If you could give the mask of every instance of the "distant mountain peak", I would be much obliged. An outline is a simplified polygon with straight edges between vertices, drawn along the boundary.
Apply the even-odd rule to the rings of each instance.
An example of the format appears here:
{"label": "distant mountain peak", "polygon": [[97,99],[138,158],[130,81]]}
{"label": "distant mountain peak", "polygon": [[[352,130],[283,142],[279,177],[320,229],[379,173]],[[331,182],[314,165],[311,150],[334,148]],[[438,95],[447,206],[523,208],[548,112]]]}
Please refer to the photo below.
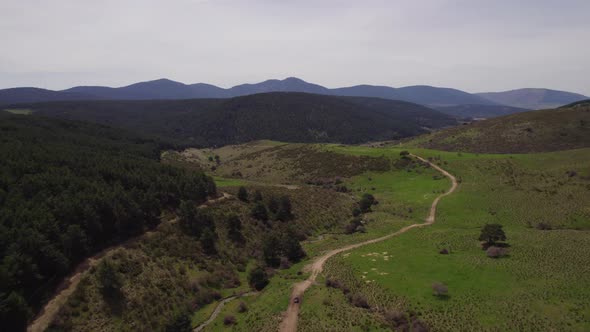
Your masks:
{"label": "distant mountain peak", "polygon": [[159,79],[153,80],[135,83],[127,86],[129,87],[133,86],[148,85],[168,85],[183,86],[186,84],[179,82],[175,81],[165,78],[161,78]]}

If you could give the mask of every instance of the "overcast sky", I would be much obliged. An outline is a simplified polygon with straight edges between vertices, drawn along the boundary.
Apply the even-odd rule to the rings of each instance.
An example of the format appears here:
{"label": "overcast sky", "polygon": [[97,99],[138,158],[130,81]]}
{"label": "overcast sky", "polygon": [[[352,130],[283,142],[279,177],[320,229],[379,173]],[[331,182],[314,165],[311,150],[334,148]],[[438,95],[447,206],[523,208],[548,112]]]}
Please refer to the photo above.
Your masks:
{"label": "overcast sky", "polygon": [[58,89],[79,85],[102,85],[117,86],[165,77],[186,83],[205,82],[227,87],[242,83],[294,76],[329,87],[349,86],[362,83],[397,87],[422,84],[457,88],[471,92],[495,91],[526,87],[544,87],[571,91],[590,95],[590,0],[343,0],[339,1],[305,0],[299,1],[261,0],[136,0],[0,0],[0,87],[31,86]]}

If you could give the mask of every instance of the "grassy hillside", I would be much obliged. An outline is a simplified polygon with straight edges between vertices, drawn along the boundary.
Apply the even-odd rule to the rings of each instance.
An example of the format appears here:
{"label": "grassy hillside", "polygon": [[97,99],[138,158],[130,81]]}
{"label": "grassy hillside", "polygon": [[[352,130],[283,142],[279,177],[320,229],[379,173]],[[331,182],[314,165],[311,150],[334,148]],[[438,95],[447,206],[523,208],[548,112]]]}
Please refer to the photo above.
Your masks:
{"label": "grassy hillside", "polygon": [[436,132],[416,139],[413,144],[425,147],[450,151],[458,151],[488,153],[518,153],[552,151],[590,147],[590,103],[580,103],[572,107],[568,107],[552,110],[532,111],[481,121]]}
{"label": "grassy hillside", "polygon": [[[340,228],[347,219],[354,201],[346,195],[314,188],[304,188],[293,190],[263,186],[253,186],[248,188],[251,199],[246,203],[235,198],[213,205],[201,210],[212,217],[212,229],[215,235],[214,252],[205,252],[202,238],[186,233],[180,223],[168,223],[131,246],[120,249],[107,259],[115,268],[122,284],[120,298],[115,300],[106,298],[101,293],[99,273],[95,270],[86,275],[81,285],[53,323],[49,331],[94,331],[99,330],[124,331],[190,331],[190,327],[203,322],[213,310],[218,300],[227,296],[251,291],[247,274],[258,266],[265,266],[264,256],[265,244],[270,236],[289,234],[305,237],[305,232],[312,234]],[[255,192],[260,192],[263,202],[267,202],[273,197],[289,196],[292,203],[294,218],[288,221],[268,220],[257,220],[249,213],[256,203],[253,199]],[[229,231],[231,216],[237,217],[241,225],[238,239],[231,237]],[[268,272],[276,278],[292,264],[287,261],[279,269],[267,268]],[[188,329],[174,329],[170,327],[177,321],[180,316],[187,320]],[[273,278],[265,289],[273,287],[275,282]],[[235,194],[236,188],[222,188]],[[334,209],[324,209],[328,204]],[[246,322],[239,317],[241,325]]]}
{"label": "grassy hillside", "polygon": [[[357,331],[403,329],[404,319],[426,325],[432,330],[560,330],[585,331],[590,324],[587,261],[589,244],[590,215],[585,202],[589,200],[590,156],[588,149],[536,154],[511,155],[462,153],[400,147],[370,147],[329,144],[293,144],[265,141],[246,144],[165,154],[163,160],[190,168],[208,169],[232,186],[222,189],[237,196],[236,184],[249,186],[249,201],[229,200],[206,209],[214,216],[215,255],[205,255],[202,240],[186,234],[180,224],[169,224],[132,247],[123,249],[111,258],[122,280],[123,306],[114,306],[99,294],[98,272],[91,273],[54,323],[53,330],[95,330],[101,326],[115,330],[162,330],[190,311],[189,329],[204,321],[213,310],[219,298],[248,290],[248,272],[258,265],[264,265],[264,244],[266,235],[287,232],[291,225],[295,229],[310,259],[329,249],[384,235],[424,219],[434,198],[449,188],[449,181],[431,168],[401,157],[400,152],[404,150],[429,158],[458,177],[461,183],[458,192],[442,199],[434,225],[340,255],[329,261],[319,281],[304,295],[298,328],[302,331],[333,330]],[[304,266],[311,261],[305,260],[270,270],[270,284],[257,294],[231,302],[205,331],[276,331],[282,313],[287,306],[292,285],[306,277]],[[251,215],[256,190],[261,192],[263,204],[269,205],[269,197],[287,195],[291,198],[295,218],[289,222],[255,220]],[[487,223],[502,223],[508,237],[509,256],[497,259],[487,257],[478,240],[481,227]],[[355,200],[365,193],[372,193],[379,203],[363,216],[365,230],[350,234],[343,233]],[[239,216],[246,241],[241,248],[228,238],[228,218],[232,213]],[[431,285],[439,281],[449,287],[448,297],[433,296]],[[449,250],[448,256],[438,253],[444,248]],[[285,189],[284,183],[298,184]]]}
{"label": "grassy hillside", "polygon": [[[435,331],[460,331],[553,330],[586,331],[590,325],[589,280],[586,276],[590,244],[590,212],[585,204],[589,199],[590,149],[551,153],[518,155],[488,155],[462,154],[419,149],[409,151],[430,158],[462,180],[458,191],[440,201],[437,223],[429,227],[411,231],[401,236],[342,255],[328,263],[325,274],[338,281],[352,293],[360,293],[367,299],[371,312],[381,312],[386,317],[410,317],[412,312]],[[314,312],[303,310],[300,325],[312,327],[325,322],[342,326],[355,323],[345,314],[348,309],[328,304],[343,297],[341,289],[320,286],[313,304],[306,302],[303,307],[319,306]],[[504,226],[510,247],[508,256],[497,259],[487,257],[478,240],[481,227],[487,223],[498,223]],[[379,212],[387,196],[394,204],[402,206],[411,202],[413,186],[406,187],[406,174],[399,174],[400,178],[387,188],[376,187],[374,194],[381,203],[374,211]],[[351,188],[364,187],[368,178],[376,179],[376,175],[369,172],[346,183]],[[432,283],[444,283],[448,288],[448,296],[433,296]],[[350,148],[350,153],[387,153],[387,149],[365,149]],[[394,326],[403,323],[403,318],[389,321]],[[446,255],[438,253],[445,248],[451,253]],[[402,148],[389,150],[395,156]]]}
{"label": "grassy hillside", "polygon": [[[319,281],[304,294],[297,330],[305,331],[332,330],[360,331],[403,330],[404,322],[421,322],[436,331],[562,330],[585,331],[590,325],[590,297],[586,266],[589,246],[590,212],[585,204],[590,198],[590,153],[588,149],[536,154],[510,155],[460,153],[402,147],[378,148],[332,145],[297,145],[263,142],[252,146],[239,146],[211,151],[231,166],[234,161],[241,165],[263,163],[262,168],[244,173],[243,180],[281,181],[278,173],[298,174],[289,166],[299,165],[296,155],[303,159],[316,153],[331,153],[333,159],[362,158],[386,159],[392,167],[376,170],[355,172],[352,177],[342,179],[342,184],[358,197],[365,193],[372,193],[380,203],[362,218],[367,221],[366,233],[344,234],[324,234],[303,243],[306,252],[312,257],[329,249],[390,233],[410,223],[422,222],[434,198],[449,187],[449,182],[432,169],[418,164],[403,164],[399,153],[404,150],[429,158],[458,177],[461,183],[457,192],[441,200],[436,223],[426,228],[413,230],[399,237],[342,254],[329,261]],[[270,286],[255,297],[239,300],[227,307],[207,331],[276,331],[282,312],[287,306],[292,285],[302,278],[296,273],[303,267],[302,263],[275,276]],[[487,223],[502,223],[508,237],[509,255],[498,259],[488,258],[478,239],[481,227]],[[447,285],[450,294],[443,297],[434,296],[431,285],[437,281]],[[237,317],[237,325],[224,325],[223,317]],[[248,304],[248,312],[240,312],[237,307],[240,300]],[[332,174],[338,174],[338,168],[331,166],[321,171],[335,170]],[[444,248],[449,250],[448,256],[438,253]],[[366,305],[353,299],[365,299]],[[326,285],[328,279],[338,282]],[[200,159],[208,160],[206,152]],[[225,171],[222,163],[218,171]]]}
{"label": "grassy hillside", "polygon": [[338,97],[298,93],[269,93],[234,98],[225,100],[138,101],[132,102],[105,101],[97,102],[67,102],[21,105],[21,108],[33,109],[36,114],[102,123],[184,142],[188,145],[212,146],[247,142],[259,139],[269,139],[293,142],[333,142],[356,143],[367,141],[406,137],[426,132],[428,128],[438,128],[454,124],[455,120],[446,115],[419,105],[397,101],[358,97]]}
{"label": "grassy hillside", "polygon": [[64,276],[86,257],[94,254],[106,246],[123,241],[159,224],[161,212],[165,209],[174,208],[183,200],[204,201],[208,196],[217,194],[213,180],[200,172],[189,172],[159,163],[160,150],[167,147],[156,141],[107,127],[77,122],[11,114],[0,111],[0,231],[0,325],[11,331],[24,331],[25,323],[54,290]]}

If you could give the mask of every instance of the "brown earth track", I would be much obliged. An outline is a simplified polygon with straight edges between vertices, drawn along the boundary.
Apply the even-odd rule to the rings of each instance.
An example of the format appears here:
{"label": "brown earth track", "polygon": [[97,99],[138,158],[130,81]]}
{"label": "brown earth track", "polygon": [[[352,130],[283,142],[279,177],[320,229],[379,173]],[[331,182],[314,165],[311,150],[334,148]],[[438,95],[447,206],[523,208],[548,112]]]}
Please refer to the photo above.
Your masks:
{"label": "brown earth track", "polygon": [[[282,332],[293,332],[297,330],[297,323],[302,297],[304,293],[315,281],[317,277],[322,271],[324,265],[328,259],[340,253],[361,247],[370,244],[376,243],[404,233],[412,229],[430,225],[435,222],[437,206],[441,198],[446,196],[454,192],[458,186],[456,178],[445,170],[425,159],[421,157],[412,154],[410,155],[428,164],[435,169],[451,180],[452,184],[451,188],[444,193],[436,197],[431,206],[429,214],[424,223],[410,225],[403,228],[398,231],[381,237],[350,245],[329,251],[316,259],[310,266],[311,274],[306,280],[295,284],[291,295],[289,305],[285,313],[279,329]],[[299,298],[298,303],[295,303],[295,298]]]}

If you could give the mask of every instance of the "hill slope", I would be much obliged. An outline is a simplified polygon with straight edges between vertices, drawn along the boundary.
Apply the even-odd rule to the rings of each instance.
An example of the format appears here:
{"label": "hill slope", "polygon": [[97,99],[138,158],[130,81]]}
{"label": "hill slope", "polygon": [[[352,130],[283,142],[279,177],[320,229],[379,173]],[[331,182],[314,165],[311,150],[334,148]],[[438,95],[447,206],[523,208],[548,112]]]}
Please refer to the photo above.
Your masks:
{"label": "hill slope", "polygon": [[433,108],[443,113],[462,119],[490,118],[529,111],[529,109],[500,105],[492,105],[470,104],[463,104],[465,105],[446,106]]}
{"label": "hill slope", "polygon": [[444,150],[489,153],[521,153],[554,151],[590,147],[590,102],[564,108],[526,112],[477,122],[467,125],[448,129],[433,133],[417,139],[414,143],[424,147]]}
{"label": "hill slope", "polygon": [[553,108],[557,107],[581,100],[588,99],[586,96],[570,92],[546,89],[524,88],[526,89],[521,89],[499,92],[478,93],[477,95],[496,103],[517,107],[532,109],[540,109]]}
{"label": "hill slope", "polygon": [[299,93],[268,93],[226,99],[205,99],[170,101],[119,101],[69,102],[30,104],[20,106],[35,110],[35,114],[101,123],[181,141],[189,145],[201,145],[206,146],[232,144],[261,139],[269,139],[294,142],[330,142],[357,143],[366,141],[407,137],[427,132],[429,128],[438,128],[455,124],[455,120],[449,116],[419,105],[405,102],[363,97],[340,97]]}
{"label": "hill slope", "polygon": [[55,91],[44,89],[28,87],[24,87],[20,88],[0,89],[0,105],[5,105],[19,103],[46,102],[45,101],[78,100],[101,99],[95,95],[74,91],[69,92]]}
{"label": "hill slope", "polygon": [[214,181],[199,171],[188,171],[159,164],[161,143],[120,130],[93,124],[32,116],[18,116],[0,112],[0,247],[0,325],[4,331],[24,331],[25,323],[53,291],[61,279],[86,257],[94,254],[109,245],[121,242],[159,224],[162,209],[177,208],[181,200],[192,200],[202,202],[216,191]]}

